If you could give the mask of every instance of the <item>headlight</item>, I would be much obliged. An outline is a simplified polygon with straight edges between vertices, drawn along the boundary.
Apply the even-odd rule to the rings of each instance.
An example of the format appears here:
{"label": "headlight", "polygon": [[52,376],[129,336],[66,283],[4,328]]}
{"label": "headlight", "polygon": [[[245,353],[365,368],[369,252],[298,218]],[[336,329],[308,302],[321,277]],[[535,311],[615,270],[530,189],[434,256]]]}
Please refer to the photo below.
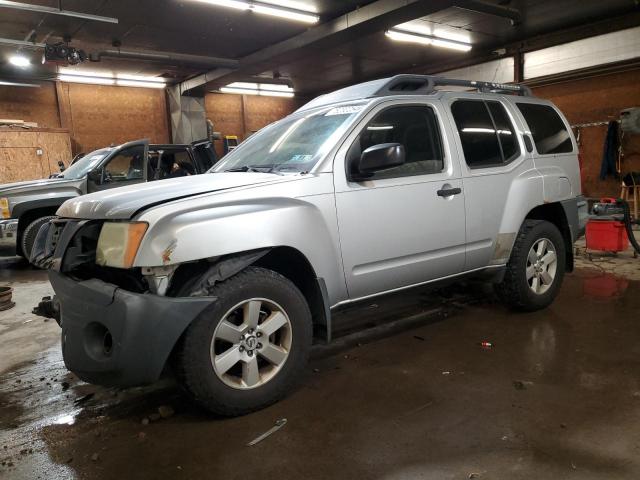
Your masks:
{"label": "headlight", "polygon": [[8,198],[2,197],[0,197],[0,218],[8,219],[11,216],[9,208],[9,203]]}
{"label": "headlight", "polygon": [[103,266],[107,266],[121,268],[131,268],[143,237],[149,225],[144,222],[106,222],[103,226],[98,241],[96,255],[96,264]]}

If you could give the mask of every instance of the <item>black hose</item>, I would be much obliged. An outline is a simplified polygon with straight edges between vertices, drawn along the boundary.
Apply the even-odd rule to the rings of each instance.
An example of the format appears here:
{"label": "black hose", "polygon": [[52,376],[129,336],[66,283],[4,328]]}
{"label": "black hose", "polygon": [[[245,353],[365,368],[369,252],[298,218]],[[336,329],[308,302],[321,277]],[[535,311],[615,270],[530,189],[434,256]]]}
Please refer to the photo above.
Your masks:
{"label": "black hose", "polygon": [[[631,218],[630,209],[628,202],[622,199],[618,199],[617,204],[621,205],[624,213],[624,222],[626,229],[627,235],[630,242],[634,248],[637,253],[640,254],[640,244],[638,244],[632,229],[632,223]],[[637,220],[633,223],[638,223],[638,220]]]}

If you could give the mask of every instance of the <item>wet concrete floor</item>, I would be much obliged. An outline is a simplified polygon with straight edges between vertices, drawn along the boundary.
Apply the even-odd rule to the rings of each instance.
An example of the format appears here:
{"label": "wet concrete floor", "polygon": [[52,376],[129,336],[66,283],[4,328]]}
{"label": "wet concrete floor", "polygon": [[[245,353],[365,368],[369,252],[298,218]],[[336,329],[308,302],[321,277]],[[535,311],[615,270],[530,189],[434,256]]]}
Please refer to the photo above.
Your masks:
{"label": "wet concrete floor", "polygon": [[[353,326],[373,326],[372,332],[343,338],[334,349],[317,348],[302,386],[284,401],[257,413],[234,419],[213,418],[192,405],[169,380],[152,387],[122,391],[83,384],[65,370],[57,342],[58,326],[40,319],[24,324],[29,312],[0,316],[0,346],[7,348],[6,332],[38,325],[43,332],[39,350],[23,336],[18,339],[32,358],[0,368],[0,477],[13,479],[208,478],[243,479],[251,478],[494,479],[638,479],[640,466],[640,284],[596,270],[580,270],[566,278],[560,296],[550,309],[532,314],[515,314],[500,306],[475,285],[436,293],[418,289],[368,304],[337,316],[344,334],[354,331]],[[34,295],[44,289],[40,272],[4,269],[0,283],[13,279],[16,290],[36,288]],[[284,417],[287,425],[254,447],[245,445]],[[387,320],[399,321],[394,331],[383,331]],[[479,346],[484,340],[493,343],[492,349]]]}

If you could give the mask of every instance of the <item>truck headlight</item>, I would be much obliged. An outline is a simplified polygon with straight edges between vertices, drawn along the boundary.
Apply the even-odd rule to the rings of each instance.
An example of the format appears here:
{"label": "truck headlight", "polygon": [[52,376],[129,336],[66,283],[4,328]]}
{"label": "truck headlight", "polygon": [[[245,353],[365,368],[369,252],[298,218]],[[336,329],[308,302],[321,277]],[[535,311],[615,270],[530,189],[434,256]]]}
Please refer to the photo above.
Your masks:
{"label": "truck headlight", "polygon": [[11,217],[8,198],[4,197],[0,197],[0,218],[2,218],[7,219]]}
{"label": "truck headlight", "polygon": [[103,266],[107,266],[121,268],[131,268],[143,237],[148,227],[147,222],[104,222],[98,241],[96,253],[96,264]]}

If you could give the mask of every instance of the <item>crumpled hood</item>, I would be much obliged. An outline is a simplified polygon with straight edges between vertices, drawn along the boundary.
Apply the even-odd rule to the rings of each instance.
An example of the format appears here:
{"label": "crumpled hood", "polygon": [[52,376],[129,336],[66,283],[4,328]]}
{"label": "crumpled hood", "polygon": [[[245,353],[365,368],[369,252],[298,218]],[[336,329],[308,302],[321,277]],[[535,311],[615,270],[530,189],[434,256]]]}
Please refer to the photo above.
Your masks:
{"label": "crumpled hood", "polygon": [[226,190],[282,181],[287,181],[291,176],[280,176],[272,174],[247,172],[226,172],[183,177],[172,179],[154,181],[146,183],[111,189],[86,195],[66,201],[57,212],[59,216],[71,218],[92,219],[129,219],[141,210],[171,201],[192,196]]}
{"label": "crumpled hood", "polygon": [[46,189],[61,182],[67,183],[73,180],[66,180],[63,178],[52,178],[50,179],[46,179],[25,181],[6,184],[0,184],[0,196],[6,193],[20,193],[24,191]]}

